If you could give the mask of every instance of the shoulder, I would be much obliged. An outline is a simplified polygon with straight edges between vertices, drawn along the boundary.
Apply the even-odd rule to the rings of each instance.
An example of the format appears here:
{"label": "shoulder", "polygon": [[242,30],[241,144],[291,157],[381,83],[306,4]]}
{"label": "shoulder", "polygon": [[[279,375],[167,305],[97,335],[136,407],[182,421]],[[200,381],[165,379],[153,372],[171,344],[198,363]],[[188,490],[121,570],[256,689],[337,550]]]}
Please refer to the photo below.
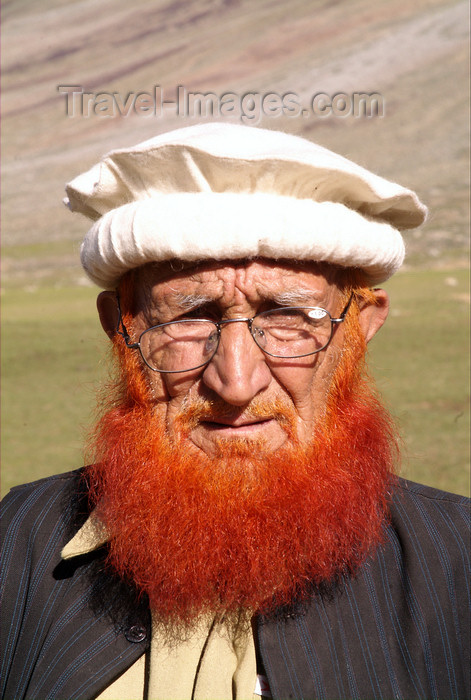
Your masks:
{"label": "shoulder", "polygon": [[30,582],[46,580],[50,582],[54,581],[54,569],[61,561],[61,551],[64,546],[75,533],[86,517],[87,508],[86,497],[81,496],[83,485],[82,469],[74,472],[53,476],[13,488],[2,501],[1,514],[1,535],[0,596],[4,600],[16,600],[17,595],[28,596]]}
{"label": "shoulder", "polygon": [[470,499],[427,486],[400,479],[393,493],[390,508],[390,522],[387,531],[387,539],[406,566],[416,569],[416,575],[438,577],[443,573],[446,580],[450,580],[451,572],[467,580],[469,569]]}
{"label": "shoulder", "polygon": [[61,490],[68,485],[81,479],[83,473],[83,469],[79,469],[54,475],[53,475],[31,482],[15,486],[6,494],[1,503],[3,510],[12,502],[20,502],[34,494],[38,494],[53,490]]}
{"label": "shoulder", "polygon": [[83,469],[77,469],[67,472],[48,476],[28,483],[22,484],[12,487],[8,493],[2,501],[2,502],[8,499],[11,495],[30,492],[43,487],[51,485],[59,485],[76,479],[81,476]]}
{"label": "shoulder", "polygon": [[399,479],[392,494],[391,509],[392,514],[406,519],[419,517],[422,521],[426,517],[437,523],[448,522],[451,518],[459,527],[469,528],[470,522],[470,499],[465,496],[451,493],[403,479]]}
{"label": "shoulder", "polygon": [[460,495],[438,489],[433,487],[407,480],[408,479],[398,478],[397,491],[400,493],[417,499],[454,504],[468,508],[470,504],[470,498]]}
{"label": "shoulder", "polygon": [[74,527],[76,521],[82,520],[81,510],[86,517],[86,510],[85,501],[83,497],[86,492],[82,469],[52,476],[12,488],[2,501],[0,510],[2,529],[2,544],[7,548],[9,543],[27,539],[31,546],[32,539],[37,539],[39,546],[42,539],[42,533],[49,532],[55,528],[59,528],[66,538]]}

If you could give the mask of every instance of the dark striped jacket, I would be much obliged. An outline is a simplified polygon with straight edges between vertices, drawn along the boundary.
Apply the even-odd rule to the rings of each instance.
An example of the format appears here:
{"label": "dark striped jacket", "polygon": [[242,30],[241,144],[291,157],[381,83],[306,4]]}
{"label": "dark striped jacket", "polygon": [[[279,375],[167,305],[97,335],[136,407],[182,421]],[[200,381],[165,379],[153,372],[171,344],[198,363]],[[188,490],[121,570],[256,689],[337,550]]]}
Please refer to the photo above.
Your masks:
{"label": "dark striped jacket", "polygon": [[[426,698],[466,700],[469,696],[469,516],[466,499],[401,480],[393,499],[385,544],[362,568],[359,574],[336,591],[315,598],[308,609],[258,621],[256,641],[274,698],[308,700]],[[86,517],[79,471],[14,488],[4,501],[3,555],[1,572],[2,590],[2,658],[0,671],[2,695],[6,700],[80,699],[94,698],[143,653],[149,644],[149,615],[145,602],[136,603],[132,590],[103,569],[104,550],[61,563],[60,551]]]}

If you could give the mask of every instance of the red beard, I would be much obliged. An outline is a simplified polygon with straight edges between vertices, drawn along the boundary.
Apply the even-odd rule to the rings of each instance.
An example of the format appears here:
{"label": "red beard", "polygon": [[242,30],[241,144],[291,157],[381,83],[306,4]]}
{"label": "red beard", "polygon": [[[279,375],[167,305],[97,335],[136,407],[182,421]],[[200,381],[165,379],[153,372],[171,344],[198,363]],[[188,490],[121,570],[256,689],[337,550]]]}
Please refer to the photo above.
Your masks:
{"label": "red beard", "polygon": [[180,419],[180,444],[170,441],[160,420],[156,419],[136,355],[118,346],[122,368],[121,402],[103,416],[97,427],[93,445],[97,462],[86,470],[93,500],[110,534],[109,564],[123,577],[130,579],[149,596],[151,608],[164,622],[189,624],[199,614],[248,610],[265,612],[307,597],[314,587],[355,571],[380,541],[397,442],[388,415],[360,374],[358,348],[345,354],[334,380],[324,424],[318,428],[309,447],[298,444],[293,434],[292,405],[271,406],[255,399],[251,410],[275,414],[290,437],[287,448],[265,454],[263,443],[251,441],[221,444],[218,457],[199,456],[185,451],[185,435],[200,417],[218,416],[225,407],[209,402],[190,404]]}

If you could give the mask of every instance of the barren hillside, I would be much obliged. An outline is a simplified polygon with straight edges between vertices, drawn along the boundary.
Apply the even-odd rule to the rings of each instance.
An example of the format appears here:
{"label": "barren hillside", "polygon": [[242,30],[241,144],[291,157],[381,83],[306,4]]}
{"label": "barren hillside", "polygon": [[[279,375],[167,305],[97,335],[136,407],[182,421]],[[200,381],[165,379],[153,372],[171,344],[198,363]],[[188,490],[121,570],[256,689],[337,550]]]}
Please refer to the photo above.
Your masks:
{"label": "barren hillside", "polygon": [[[111,148],[129,145],[168,129],[214,118],[240,120],[243,108],[245,122],[302,134],[418,191],[431,210],[429,222],[409,239],[409,264],[466,263],[468,232],[468,3],[442,0],[352,0],[348,2],[317,0],[156,0],[136,0],[131,7],[127,0],[42,0],[41,7],[30,0],[5,0],[3,4],[3,285],[23,285],[64,278],[83,283],[76,250],[88,223],[67,212],[61,203],[64,184]],[[313,95],[376,94],[381,102],[380,114],[349,116],[338,100],[336,113],[310,109]],[[183,108],[193,93],[205,93],[216,114],[182,116]],[[230,93],[237,110],[221,115],[221,105]],[[298,108],[281,114],[280,103],[287,94]],[[263,97],[268,95],[265,114],[261,114]],[[160,113],[156,106],[156,96],[160,96]],[[72,104],[71,85],[76,92]]]}

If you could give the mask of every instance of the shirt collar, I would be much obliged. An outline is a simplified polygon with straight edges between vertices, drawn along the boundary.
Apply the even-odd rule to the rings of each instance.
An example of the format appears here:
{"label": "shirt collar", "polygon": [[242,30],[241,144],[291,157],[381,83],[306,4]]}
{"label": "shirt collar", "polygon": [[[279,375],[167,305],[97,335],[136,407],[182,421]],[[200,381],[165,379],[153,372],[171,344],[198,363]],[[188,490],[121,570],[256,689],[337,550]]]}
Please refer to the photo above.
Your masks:
{"label": "shirt collar", "polygon": [[94,551],[103,545],[109,540],[109,536],[105,526],[96,513],[96,511],[93,511],[83,525],[67,544],[62,548],[61,555],[62,559],[67,560],[77,556],[83,555]]}

